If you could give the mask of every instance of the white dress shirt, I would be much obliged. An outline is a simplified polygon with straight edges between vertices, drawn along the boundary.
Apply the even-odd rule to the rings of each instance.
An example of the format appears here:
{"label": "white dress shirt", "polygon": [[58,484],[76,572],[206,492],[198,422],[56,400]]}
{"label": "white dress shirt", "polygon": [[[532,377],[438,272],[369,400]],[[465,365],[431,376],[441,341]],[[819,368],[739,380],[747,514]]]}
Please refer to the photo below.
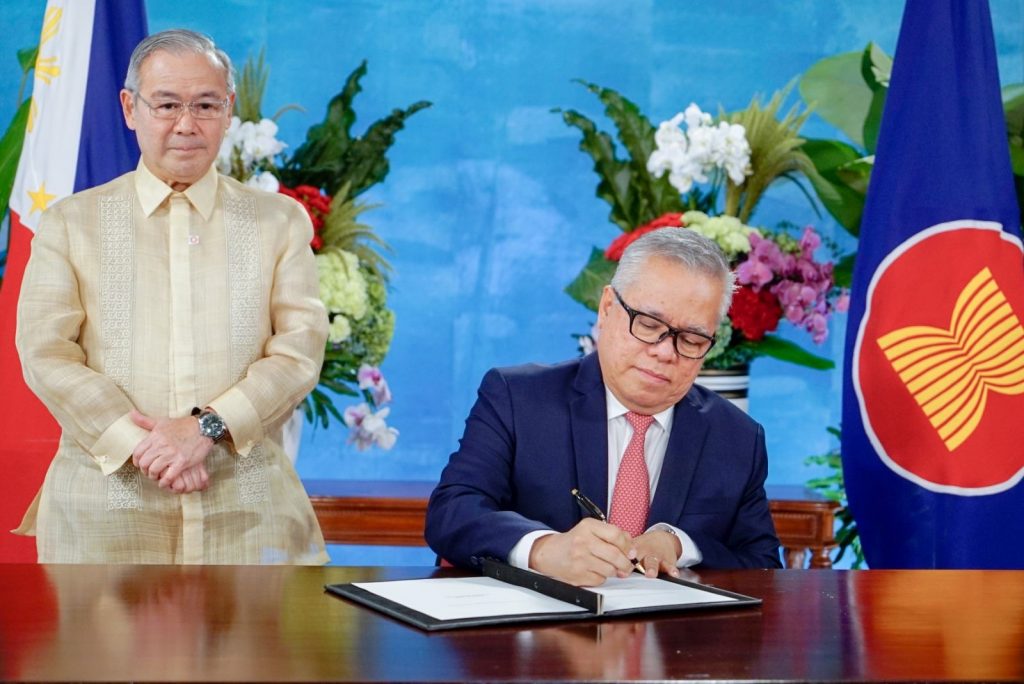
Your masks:
{"label": "white dress shirt", "polygon": [[[628,410],[606,386],[606,402],[608,421],[608,480],[607,501],[611,501],[619,466],[634,431],[625,416]],[[658,485],[671,430],[674,406],[654,415],[654,423],[649,427],[645,437],[645,459],[650,480],[651,501],[653,501]],[[679,536],[683,552],[677,562],[677,567],[690,567],[701,562],[703,556],[688,534],[668,523],[658,522],[646,530],[664,530]],[[508,562],[515,567],[528,568],[530,553],[534,543],[539,537],[556,533],[551,530],[539,530],[524,535],[510,551]]]}

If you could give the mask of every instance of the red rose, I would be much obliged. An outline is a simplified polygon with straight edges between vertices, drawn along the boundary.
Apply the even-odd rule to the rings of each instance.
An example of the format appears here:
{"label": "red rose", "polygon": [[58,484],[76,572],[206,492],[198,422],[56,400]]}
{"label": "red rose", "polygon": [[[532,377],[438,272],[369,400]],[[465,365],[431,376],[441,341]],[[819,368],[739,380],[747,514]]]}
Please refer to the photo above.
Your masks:
{"label": "red rose", "polygon": [[783,312],[777,297],[766,289],[756,292],[749,286],[743,286],[734,294],[729,314],[733,327],[741,332],[747,340],[756,341],[762,339],[767,331],[775,331]]}
{"label": "red rose", "polygon": [[625,249],[637,239],[643,235],[663,227],[685,227],[681,213],[667,213],[627,233],[624,233],[614,240],[605,251],[605,258],[616,262],[620,260]]}

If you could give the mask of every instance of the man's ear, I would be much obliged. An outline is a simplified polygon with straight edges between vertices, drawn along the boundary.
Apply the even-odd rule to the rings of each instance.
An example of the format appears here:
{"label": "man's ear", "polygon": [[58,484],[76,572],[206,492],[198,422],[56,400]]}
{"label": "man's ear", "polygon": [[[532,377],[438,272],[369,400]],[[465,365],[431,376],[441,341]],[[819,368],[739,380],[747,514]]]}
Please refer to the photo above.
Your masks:
{"label": "man's ear", "polygon": [[607,315],[609,312],[614,302],[615,295],[611,285],[606,285],[603,289],[598,308],[599,315]]}
{"label": "man's ear", "polygon": [[606,285],[602,292],[598,307],[598,318],[597,325],[598,329],[601,329],[605,320],[609,314],[613,305],[614,294],[610,285]]}
{"label": "man's ear", "polygon": [[125,122],[127,126],[130,130],[136,130],[135,119],[136,107],[134,94],[123,88],[120,92],[120,99]]}

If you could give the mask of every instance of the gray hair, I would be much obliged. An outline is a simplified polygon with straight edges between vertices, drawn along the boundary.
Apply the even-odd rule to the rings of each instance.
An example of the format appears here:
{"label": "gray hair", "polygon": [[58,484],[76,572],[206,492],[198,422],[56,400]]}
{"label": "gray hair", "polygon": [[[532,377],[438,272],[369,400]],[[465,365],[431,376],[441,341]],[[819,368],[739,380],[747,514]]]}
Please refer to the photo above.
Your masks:
{"label": "gray hair", "polygon": [[736,288],[735,277],[723,252],[714,241],[690,229],[666,227],[644,235],[628,246],[621,258],[611,282],[612,287],[621,292],[635,283],[642,275],[646,261],[655,257],[673,260],[688,270],[722,280],[723,294],[719,309],[719,320],[723,319],[731,304],[733,293]]}
{"label": "gray hair", "polygon": [[166,51],[177,55],[189,53],[205,55],[214,67],[224,71],[228,94],[235,93],[234,73],[231,61],[227,54],[218,48],[210,37],[204,34],[185,29],[171,29],[148,36],[136,46],[131,56],[123,88],[134,94],[138,94],[140,85],[140,70],[143,62],[156,51]]}

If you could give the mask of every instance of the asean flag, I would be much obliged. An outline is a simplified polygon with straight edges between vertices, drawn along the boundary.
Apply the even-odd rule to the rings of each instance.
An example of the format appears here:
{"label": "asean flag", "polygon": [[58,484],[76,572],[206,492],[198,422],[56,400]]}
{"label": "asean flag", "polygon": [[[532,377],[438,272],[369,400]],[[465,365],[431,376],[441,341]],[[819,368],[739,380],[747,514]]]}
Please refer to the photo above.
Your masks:
{"label": "asean flag", "polygon": [[43,210],[64,196],[100,184],[134,168],[140,155],[133,134],[125,127],[118,97],[133,47],[147,34],[145,11],[142,0],[49,0],[45,9],[26,133],[10,202],[10,239],[7,265],[0,291],[0,376],[4,385],[0,397],[0,455],[4,471],[3,495],[0,499],[0,562],[35,561],[34,538],[18,537],[7,532],[16,527],[39,487],[57,446],[60,428],[24,383],[14,342],[18,293],[30,249],[30,241]]}
{"label": "asean flag", "polygon": [[875,568],[1024,568],[1024,395],[1024,273],[1019,214],[1010,162],[988,0],[907,0],[862,225],[853,283],[845,360],[842,447],[847,494],[869,565]]}

